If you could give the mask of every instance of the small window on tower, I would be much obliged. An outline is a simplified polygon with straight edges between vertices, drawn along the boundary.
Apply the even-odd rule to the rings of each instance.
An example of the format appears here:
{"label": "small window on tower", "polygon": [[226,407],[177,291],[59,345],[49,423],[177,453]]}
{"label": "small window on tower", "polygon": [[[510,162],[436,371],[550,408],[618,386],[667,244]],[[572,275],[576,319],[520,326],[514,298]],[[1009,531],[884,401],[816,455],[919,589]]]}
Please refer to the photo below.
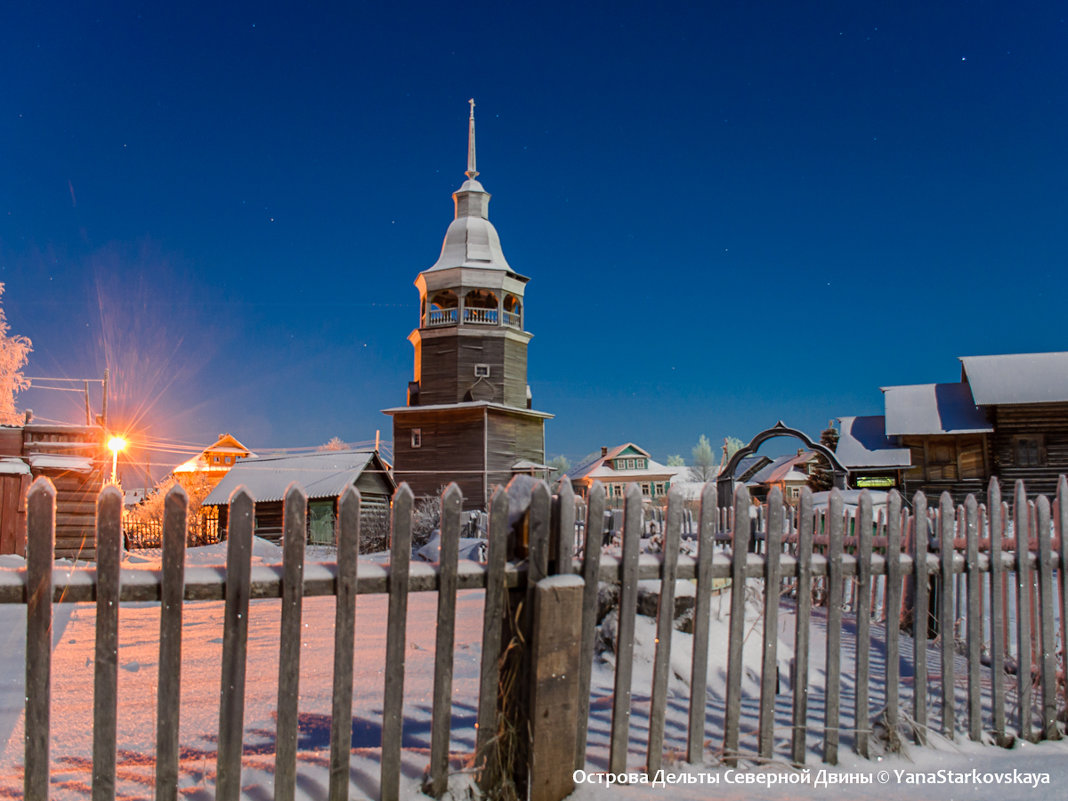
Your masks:
{"label": "small window on tower", "polygon": [[411,448],[417,448],[421,447],[421,429],[417,428],[411,430]]}
{"label": "small window on tower", "polygon": [[490,364],[476,364],[474,367],[474,376],[477,378],[490,378]]}

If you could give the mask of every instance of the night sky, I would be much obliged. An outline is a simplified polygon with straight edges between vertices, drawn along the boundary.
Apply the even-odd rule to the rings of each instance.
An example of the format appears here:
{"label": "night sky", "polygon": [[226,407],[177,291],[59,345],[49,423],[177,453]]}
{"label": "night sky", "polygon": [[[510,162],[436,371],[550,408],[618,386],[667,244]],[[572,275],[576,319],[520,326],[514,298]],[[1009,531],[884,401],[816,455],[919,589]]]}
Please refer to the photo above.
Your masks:
{"label": "night sky", "polygon": [[[315,446],[337,436],[350,443],[391,437],[382,408],[403,404],[414,355],[406,337],[419,320],[415,275],[435,263],[466,164],[467,98],[475,97],[480,181],[494,197],[489,210],[511,266],[531,279],[525,298],[534,407],[557,415],[547,426],[547,453],[576,459],[603,446],[634,440],[660,459],[689,452],[700,434],[748,438],[781,419],[816,436],[832,416],[882,412],[881,386],[958,379],[958,356],[1068,349],[1064,318],[1068,240],[1068,9],[1063,3],[851,3],[554,4],[469,3],[290,5],[6,4],[0,16],[0,276],[10,328],[35,343],[26,375],[99,378],[108,365],[113,375],[111,423],[157,445],[136,457],[163,467],[185,460],[181,451],[229,431],[254,450]],[[18,398],[41,419],[82,421],[81,396],[33,389]]]}

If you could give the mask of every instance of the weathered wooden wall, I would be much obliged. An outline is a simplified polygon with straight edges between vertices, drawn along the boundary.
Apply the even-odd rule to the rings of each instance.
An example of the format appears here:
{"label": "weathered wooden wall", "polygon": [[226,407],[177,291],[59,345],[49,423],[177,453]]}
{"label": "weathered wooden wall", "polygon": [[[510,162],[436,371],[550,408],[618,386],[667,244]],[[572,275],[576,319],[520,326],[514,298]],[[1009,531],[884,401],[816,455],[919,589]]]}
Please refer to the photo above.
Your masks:
{"label": "weathered wooden wall", "polygon": [[[994,407],[994,429],[992,448],[994,459],[994,474],[1006,485],[1018,479],[1025,480],[1029,492],[1052,496],[1056,490],[1058,475],[1068,471],[1068,402]],[[1017,463],[1016,440],[1020,436],[1036,436],[1042,440],[1039,466],[1022,466]]]}

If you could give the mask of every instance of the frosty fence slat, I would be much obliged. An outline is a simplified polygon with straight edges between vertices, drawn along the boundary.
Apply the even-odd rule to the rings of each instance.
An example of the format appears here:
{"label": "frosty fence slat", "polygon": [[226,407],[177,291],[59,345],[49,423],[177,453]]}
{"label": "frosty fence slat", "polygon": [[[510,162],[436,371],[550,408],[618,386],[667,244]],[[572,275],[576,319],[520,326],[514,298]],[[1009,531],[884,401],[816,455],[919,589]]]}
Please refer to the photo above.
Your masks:
{"label": "frosty fence slat", "polygon": [[[218,798],[234,798],[240,790],[244,684],[249,598],[286,598],[280,659],[276,778],[278,797],[286,797],[295,777],[291,737],[296,707],[283,709],[286,698],[297,696],[298,643],[300,598],[337,595],[331,749],[331,800],[348,797],[353,630],[357,594],[390,594],[381,783],[384,798],[397,797],[403,707],[404,610],[409,592],[439,591],[429,790],[441,794],[448,769],[450,689],[456,590],[487,587],[476,751],[490,757],[495,733],[500,623],[508,587],[526,593],[529,578],[552,572],[579,573],[587,579],[582,626],[581,669],[574,674],[584,691],[579,732],[586,732],[597,580],[623,584],[619,621],[610,761],[613,770],[626,770],[628,752],[635,747],[630,725],[637,581],[658,578],[670,585],[661,600],[645,766],[655,768],[667,753],[685,748],[688,761],[704,761],[707,725],[707,633],[696,637],[687,726],[664,724],[670,697],[664,680],[672,639],[668,622],[674,581],[697,578],[696,620],[706,629],[713,579],[731,578],[735,589],[756,578],[765,588],[765,634],[775,633],[781,583],[792,578],[798,617],[797,658],[806,662],[811,576],[829,576],[827,671],[829,689],[821,722],[807,713],[808,684],[799,662],[794,667],[791,761],[805,761],[805,731],[823,725],[826,761],[836,760],[840,731],[863,753],[870,704],[864,697],[877,676],[864,669],[868,650],[879,647],[858,620],[853,680],[857,706],[841,720],[842,601],[846,580],[856,575],[854,599],[859,616],[870,618],[873,578],[887,576],[883,589],[886,654],[886,722],[897,726],[898,622],[902,584],[912,583],[914,706],[917,739],[923,740],[928,712],[925,663],[928,649],[927,578],[937,579],[942,657],[942,723],[952,737],[959,735],[952,694],[953,658],[964,658],[968,681],[968,737],[982,725],[977,661],[989,642],[993,665],[1003,661],[997,577],[1011,571],[1018,586],[1013,619],[1021,675],[1028,677],[1034,645],[1042,692],[1041,707],[1032,708],[1030,680],[1015,688],[1019,734],[1027,737],[1038,717],[1041,737],[1060,736],[1056,707],[1065,703],[1051,678],[1058,630],[1063,644],[1068,600],[1063,580],[1067,555],[1064,481],[1056,506],[1028,501],[1021,485],[1016,491],[1014,542],[1001,552],[1004,515],[992,485],[990,515],[980,514],[973,500],[956,509],[945,500],[929,519],[924,499],[917,497],[911,519],[894,493],[873,555],[870,498],[862,500],[859,528],[844,515],[840,494],[832,492],[828,517],[802,513],[795,531],[775,508],[760,517],[771,529],[756,529],[756,542],[766,543],[765,554],[749,554],[750,526],[744,525],[732,550],[712,559],[712,542],[733,539],[729,531],[713,535],[714,521],[750,521],[748,492],[739,488],[733,516],[715,507],[707,490],[696,559],[672,548],[679,529],[677,508],[668,509],[668,556],[639,554],[641,499],[637,486],[628,488],[622,558],[600,553],[600,495],[591,498],[585,524],[587,561],[570,559],[575,501],[563,488],[554,499],[542,483],[531,494],[530,565],[506,563],[505,542],[510,535],[505,492],[493,496],[489,565],[462,562],[456,569],[450,543],[442,549],[443,566],[408,563],[412,498],[406,487],[398,491],[394,506],[394,554],[390,565],[365,564],[356,572],[358,497],[354,491],[341,501],[338,564],[303,564],[303,515],[295,511],[287,531],[286,565],[250,566],[253,502],[246,492],[234,493],[226,568],[183,567],[183,538],[165,536],[164,570],[112,570],[104,548],[97,568],[51,574],[54,495],[47,481],[35,483],[28,497],[30,538],[26,569],[0,569],[0,602],[27,605],[26,797],[47,798],[49,780],[50,648],[51,601],[102,603],[97,619],[101,641],[112,650],[108,611],[118,602],[162,600],[157,753],[158,798],[173,798],[178,771],[177,737],[182,600],[225,600],[217,785]],[[732,592],[722,758],[777,757],[774,730],[792,723],[771,704],[777,642],[764,637],[758,723],[753,741],[740,739],[745,592]],[[101,657],[95,736],[114,750],[108,667]],[[1016,678],[1004,674],[987,683],[994,733],[999,733],[998,699]],[[979,625],[979,574],[992,575],[989,629]],[[168,497],[168,528],[181,531],[186,504],[177,492]],[[958,656],[952,642],[960,614],[967,615],[967,649]],[[446,498],[445,538],[455,540],[457,497]],[[831,547],[827,556],[810,552],[816,526]],[[106,748],[101,749],[100,787],[109,787]],[[954,602],[959,579],[966,576],[967,604]],[[558,767],[563,772],[585,764],[580,742],[575,763]],[[1054,603],[1054,571],[1061,582],[1061,596]],[[909,550],[899,544],[907,530],[914,540]],[[811,510],[811,497],[805,490],[799,505]],[[928,554],[928,533],[940,535]],[[785,529],[785,552],[775,541]],[[1036,581],[1041,598],[1032,608]]]}

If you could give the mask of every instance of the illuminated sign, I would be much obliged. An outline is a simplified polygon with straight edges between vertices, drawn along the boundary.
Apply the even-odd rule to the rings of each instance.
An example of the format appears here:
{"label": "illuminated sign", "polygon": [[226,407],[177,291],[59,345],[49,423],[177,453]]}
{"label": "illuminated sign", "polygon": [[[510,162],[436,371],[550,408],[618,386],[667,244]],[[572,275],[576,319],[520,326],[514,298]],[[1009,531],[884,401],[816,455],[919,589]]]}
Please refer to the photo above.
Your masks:
{"label": "illuminated sign", "polygon": [[896,482],[895,478],[891,476],[861,476],[856,479],[855,484],[857,488],[891,487],[895,486]]}

